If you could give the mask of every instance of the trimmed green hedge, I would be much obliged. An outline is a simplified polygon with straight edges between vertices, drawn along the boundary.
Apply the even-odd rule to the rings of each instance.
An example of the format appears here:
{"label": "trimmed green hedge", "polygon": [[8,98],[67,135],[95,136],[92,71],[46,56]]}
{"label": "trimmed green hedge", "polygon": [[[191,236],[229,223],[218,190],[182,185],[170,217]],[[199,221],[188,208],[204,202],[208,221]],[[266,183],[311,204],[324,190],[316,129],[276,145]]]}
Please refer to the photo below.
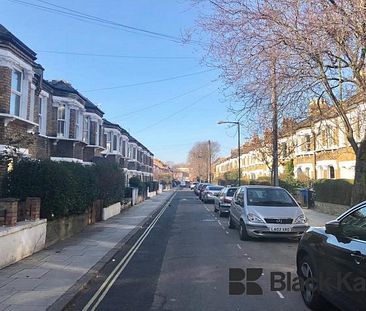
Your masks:
{"label": "trimmed green hedge", "polygon": [[351,203],[351,199],[353,184],[353,180],[339,179],[323,179],[315,182],[313,186],[316,194],[316,201],[345,205],[349,206]]}
{"label": "trimmed green hedge", "polygon": [[34,160],[24,159],[15,164],[11,172],[5,175],[2,186],[3,190],[2,195],[9,197],[15,197],[23,200],[27,197],[41,197],[41,217],[46,218],[50,220],[67,216],[84,213],[94,200],[99,199],[103,199],[104,207],[122,200],[124,192],[124,183],[123,172],[113,163],[100,162],[94,165],[86,166],[76,163],[60,162],[56,162],[48,160]]}
{"label": "trimmed green hedge", "polygon": [[42,161],[30,160],[22,160],[17,163],[12,171],[6,175],[3,181],[4,195],[18,198],[23,200],[27,197],[41,197],[41,217],[49,219],[58,218],[74,214],[80,214],[84,212],[98,196],[97,179],[97,175],[95,171],[92,167],[84,167],[79,164],[63,162],[55,162],[47,160]]}

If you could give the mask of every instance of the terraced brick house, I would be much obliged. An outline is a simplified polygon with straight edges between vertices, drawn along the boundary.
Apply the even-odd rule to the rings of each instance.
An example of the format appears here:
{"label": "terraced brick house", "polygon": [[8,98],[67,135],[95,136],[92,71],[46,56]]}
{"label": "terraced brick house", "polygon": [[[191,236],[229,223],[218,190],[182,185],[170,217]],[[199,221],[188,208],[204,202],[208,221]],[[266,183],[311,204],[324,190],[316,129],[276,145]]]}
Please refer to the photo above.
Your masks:
{"label": "terraced brick house", "polygon": [[[327,112],[320,115],[315,108],[315,103],[309,103],[308,117],[301,122],[295,123],[290,129],[282,130],[279,140],[279,158],[282,165],[279,166],[279,173],[283,175],[285,168],[283,164],[290,160],[293,160],[295,177],[299,179],[353,179],[355,172],[355,154],[348,141],[341,121],[330,107],[327,107],[324,101],[322,110]],[[240,156],[242,177],[250,179],[256,179],[263,176],[269,177],[271,173],[269,168],[265,162],[271,163],[270,149],[269,151],[268,161],[263,161],[263,157],[259,156],[260,150],[253,147],[243,145],[243,149]],[[356,101],[357,99],[353,98],[345,104],[348,105],[347,114],[350,120],[355,134],[356,142],[360,142],[362,135],[365,131],[366,121],[366,105]],[[223,177],[226,172],[238,171],[238,156],[233,154],[215,165],[215,178],[219,179]]]}
{"label": "terraced brick house", "polygon": [[153,154],[145,147],[120,126],[103,119],[104,113],[100,108],[74,88],[69,82],[62,80],[54,80],[48,81],[43,78],[44,67],[36,63],[36,53],[28,47],[0,24],[0,153],[6,152],[8,148],[15,149],[23,156],[39,159],[49,159],[57,161],[70,161],[89,164],[103,157],[117,162],[125,170],[127,177],[138,176],[145,181],[152,180]]}
{"label": "terraced brick house", "polygon": [[102,153],[107,159],[116,162],[122,167],[126,174],[126,182],[132,177],[138,177],[143,181],[152,181],[153,179],[152,168],[153,154],[138,141],[134,138],[124,129],[120,125],[111,122],[105,119],[103,119],[104,134],[106,143],[105,149]]}

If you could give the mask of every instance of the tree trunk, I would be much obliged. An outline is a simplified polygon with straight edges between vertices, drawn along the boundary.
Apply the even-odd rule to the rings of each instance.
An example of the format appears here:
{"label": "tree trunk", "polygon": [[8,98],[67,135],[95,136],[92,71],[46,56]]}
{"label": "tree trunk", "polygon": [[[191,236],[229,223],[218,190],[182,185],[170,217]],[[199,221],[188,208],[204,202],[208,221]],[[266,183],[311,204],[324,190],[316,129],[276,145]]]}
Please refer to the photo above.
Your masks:
{"label": "tree trunk", "polygon": [[363,140],[360,144],[360,145],[356,154],[356,158],[355,175],[353,191],[352,192],[351,205],[354,205],[365,200],[366,200],[366,140]]}
{"label": "tree trunk", "polygon": [[279,186],[278,169],[278,110],[277,99],[278,101],[277,90],[276,64],[274,60],[272,64],[271,86],[271,90],[272,112],[272,146],[272,161],[271,182],[273,186]]}

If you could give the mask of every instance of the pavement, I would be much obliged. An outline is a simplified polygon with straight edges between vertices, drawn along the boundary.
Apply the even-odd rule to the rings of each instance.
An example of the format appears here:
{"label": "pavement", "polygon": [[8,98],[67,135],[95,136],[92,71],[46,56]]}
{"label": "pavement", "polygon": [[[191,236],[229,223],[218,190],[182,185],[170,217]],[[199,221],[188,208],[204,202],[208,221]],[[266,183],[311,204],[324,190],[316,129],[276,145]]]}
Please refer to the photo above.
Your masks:
{"label": "pavement", "polygon": [[158,209],[169,200],[173,192],[165,192],[127,210],[108,220],[88,227],[79,234],[58,243],[27,258],[0,270],[0,311],[23,310],[60,310],[89,280],[97,275],[98,271],[108,262],[113,260],[114,254],[156,213]]}
{"label": "pavement", "polygon": [[335,219],[338,217],[336,216],[318,212],[312,209],[303,209],[304,213],[308,219],[309,225],[314,227],[325,226],[325,223]]}
{"label": "pavement", "polygon": [[[90,286],[74,299],[67,310],[173,310],[254,310],[309,310],[303,302],[300,292],[292,287],[296,275],[296,262],[297,240],[283,239],[254,239],[250,241],[241,241],[237,230],[228,230],[227,219],[214,212],[213,204],[204,204],[189,190],[177,191],[170,203],[144,237],[143,243],[138,244],[126,262],[126,253],[116,256],[120,262],[114,270],[106,271],[104,279]],[[258,296],[242,295],[229,295],[229,268],[263,268],[263,275],[256,281],[261,287],[264,293]],[[311,210],[305,210],[311,225],[319,226],[335,217]],[[286,288],[275,290],[271,288],[270,276],[272,272],[281,273],[286,277]],[[118,269],[123,263],[123,269]]]}

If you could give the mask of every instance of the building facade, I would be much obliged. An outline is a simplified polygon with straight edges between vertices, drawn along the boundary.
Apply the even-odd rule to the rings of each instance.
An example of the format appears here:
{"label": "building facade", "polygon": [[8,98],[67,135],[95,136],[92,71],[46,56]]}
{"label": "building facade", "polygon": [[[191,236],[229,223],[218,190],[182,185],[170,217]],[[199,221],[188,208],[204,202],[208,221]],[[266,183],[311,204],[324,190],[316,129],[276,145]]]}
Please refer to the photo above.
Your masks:
{"label": "building facade", "polygon": [[112,123],[104,118],[104,113],[100,108],[74,88],[69,82],[62,80],[47,81],[43,77],[44,68],[36,62],[36,53],[28,47],[0,24],[0,152],[8,152],[8,150],[14,150],[22,156],[38,159],[50,159],[56,161],[69,161],[89,164],[100,158],[116,161],[126,173],[128,179],[134,175],[145,181],[151,181],[153,177],[153,154],[143,145],[117,124]]}
{"label": "building facade", "polygon": [[[294,174],[296,178],[305,180],[328,179],[354,179],[356,156],[348,141],[344,128],[340,119],[332,110],[330,107],[323,107],[326,115],[320,115],[313,111],[312,106],[310,102],[308,116],[304,121],[293,124],[290,129],[283,126],[279,140],[279,175],[284,174],[285,170],[285,166],[288,161],[293,161],[294,169]],[[240,159],[242,178],[251,179],[256,179],[264,176],[269,177],[271,174],[271,146],[260,145],[250,142],[242,146]],[[349,104],[347,115],[353,129],[357,143],[359,143],[365,130],[366,105],[358,103]],[[231,156],[223,159],[215,165],[215,179],[223,178],[225,173],[238,170],[238,159],[234,149]]]}

